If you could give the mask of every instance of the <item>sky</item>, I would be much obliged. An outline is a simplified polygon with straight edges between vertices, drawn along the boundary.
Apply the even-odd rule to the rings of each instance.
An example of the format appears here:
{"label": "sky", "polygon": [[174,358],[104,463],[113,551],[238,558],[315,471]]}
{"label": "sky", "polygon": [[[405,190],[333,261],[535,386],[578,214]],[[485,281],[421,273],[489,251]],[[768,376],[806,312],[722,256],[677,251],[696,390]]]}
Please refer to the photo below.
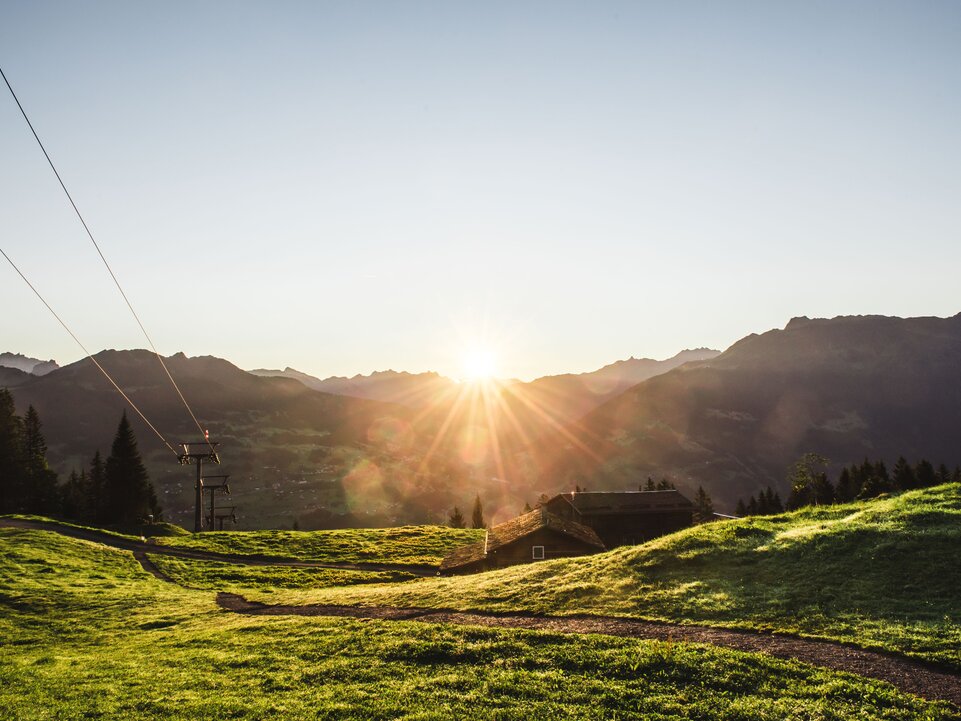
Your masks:
{"label": "sky", "polygon": [[[790,318],[862,314],[950,316],[961,311],[961,4],[954,2],[270,2],[58,2],[6,0],[0,5],[0,63],[160,353],[221,356],[244,368],[293,368],[322,377],[389,369],[462,375],[466,357],[490,354],[499,375],[523,378],[590,370],[629,356],[663,358],[690,347],[726,348],[744,335],[784,326]],[[6,89],[0,89],[0,244],[90,350],[147,346]],[[84,355],[10,267],[0,264],[0,349],[71,363]]]}

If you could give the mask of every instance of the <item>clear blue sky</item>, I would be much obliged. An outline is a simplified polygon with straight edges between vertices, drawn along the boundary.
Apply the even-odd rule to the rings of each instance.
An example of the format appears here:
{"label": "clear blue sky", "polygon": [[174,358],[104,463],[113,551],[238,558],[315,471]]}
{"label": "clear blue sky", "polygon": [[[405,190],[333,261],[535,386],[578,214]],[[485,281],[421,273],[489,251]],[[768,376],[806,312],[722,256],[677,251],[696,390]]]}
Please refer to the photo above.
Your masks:
{"label": "clear blue sky", "polygon": [[[522,377],[592,369],[628,355],[666,357],[687,346],[725,347],[746,334],[783,326],[790,317],[849,314],[954,315],[961,307],[961,3],[954,2],[212,3],[52,2],[7,0],[0,7],[0,62],[161,351],[223,356],[245,368],[293,366],[321,377],[390,368],[458,374],[465,347],[492,346],[501,374]],[[145,346],[9,96],[0,95],[0,242],[92,349]],[[70,362],[81,354],[9,268],[1,266],[2,349]]]}

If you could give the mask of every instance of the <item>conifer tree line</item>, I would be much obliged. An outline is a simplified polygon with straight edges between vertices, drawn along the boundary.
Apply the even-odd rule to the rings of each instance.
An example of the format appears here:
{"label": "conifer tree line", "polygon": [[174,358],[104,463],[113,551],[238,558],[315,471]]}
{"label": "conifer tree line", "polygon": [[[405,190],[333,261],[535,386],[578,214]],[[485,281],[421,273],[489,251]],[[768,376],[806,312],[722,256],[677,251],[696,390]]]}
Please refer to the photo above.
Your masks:
{"label": "conifer tree line", "polygon": [[648,476],[645,484],[637,486],[639,491],[652,491],[675,490],[676,488],[675,484],[666,477],[655,483],[654,479],[650,476]]}
{"label": "conifer tree line", "polygon": [[138,450],[136,438],[125,412],[122,416],[108,457],[104,460],[99,451],[95,452],[88,468],[72,471],[67,480],[61,484],[56,473],[50,468],[46,457],[47,447],[38,413],[31,405],[22,418],[16,414],[13,397],[7,389],[0,387],[0,514],[17,513],[53,516],[84,523],[125,526],[141,523],[149,516],[161,520],[161,509]]}
{"label": "conifer tree line", "polygon": [[865,458],[863,462],[843,467],[835,482],[830,479],[826,470],[829,460],[810,452],[797,461],[788,477],[791,489],[787,503],[782,505],[780,497],[769,487],[756,498],[752,495],[746,503],[738,499],[736,516],[768,515],[812,505],[826,505],[874,498],[886,493],[905,491],[961,481],[961,467],[956,466],[952,472],[943,462],[936,467],[925,458],[912,465],[903,456],[898,458],[890,472],[883,460],[871,461]]}

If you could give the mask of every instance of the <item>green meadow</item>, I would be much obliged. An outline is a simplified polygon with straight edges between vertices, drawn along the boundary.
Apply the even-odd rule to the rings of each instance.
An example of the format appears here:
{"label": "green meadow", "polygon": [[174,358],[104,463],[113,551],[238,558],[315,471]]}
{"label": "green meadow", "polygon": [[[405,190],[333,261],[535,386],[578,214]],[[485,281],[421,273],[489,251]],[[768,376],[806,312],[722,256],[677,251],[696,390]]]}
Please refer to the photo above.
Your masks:
{"label": "green meadow", "polygon": [[254,589],[267,592],[295,589],[313,589],[364,584],[398,582],[410,580],[417,576],[401,571],[364,571],[321,568],[306,568],[283,566],[249,566],[231,563],[199,561],[155,554],[147,554],[151,561],[164,574],[180,585],[192,588],[245,594]]}
{"label": "green meadow", "polygon": [[456,547],[482,539],[484,534],[483,529],[456,529],[443,526],[406,526],[393,528],[351,529],[316,531],[226,531],[189,535],[169,536],[156,539],[157,544],[228,554],[259,555],[323,562],[427,565],[438,565],[443,557]]}
{"label": "green meadow", "polygon": [[248,597],[266,602],[360,604],[437,607],[462,610],[525,611],[553,614],[587,613],[766,630],[839,640],[867,648],[889,650],[961,670],[961,485],[951,484],[848,505],[813,507],[777,516],[749,518],[701,525],[651,542],[585,558],[552,561],[464,577],[422,579],[405,583],[360,587],[287,590],[251,588]]}
{"label": "green meadow", "polygon": [[947,704],[930,703],[899,693],[889,685],[801,664],[703,646],[533,632],[341,619],[243,616],[219,610],[212,591],[186,589],[148,575],[129,553],[43,531],[0,528],[0,700],[6,719],[415,719],[483,718],[504,719],[560,718],[583,719],[954,719]]}

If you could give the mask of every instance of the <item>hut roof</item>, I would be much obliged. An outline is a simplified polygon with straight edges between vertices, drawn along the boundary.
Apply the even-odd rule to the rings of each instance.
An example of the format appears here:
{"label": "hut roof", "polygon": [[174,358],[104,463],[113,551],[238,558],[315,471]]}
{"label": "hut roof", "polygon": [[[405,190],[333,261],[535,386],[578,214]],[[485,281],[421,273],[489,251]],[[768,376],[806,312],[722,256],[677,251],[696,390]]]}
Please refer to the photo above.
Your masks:
{"label": "hut roof", "polygon": [[440,565],[441,571],[464,567],[482,561],[489,553],[542,529],[547,528],[572,537],[587,545],[595,546],[600,550],[607,548],[593,529],[573,521],[569,521],[549,512],[542,507],[495,526],[488,531],[485,541],[458,548],[445,556]]}
{"label": "hut roof", "polygon": [[594,515],[603,514],[639,513],[679,509],[691,509],[694,504],[676,490],[672,490],[650,491],[590,492],[581,492],[560,494],[549,502],[562,498],[572,505],[577,511]]}
{"label": "hut roof", "polygon": [[566,520],[542,507],[493,527],[488,534],[486,549],[488,553],[541,529],[548,528],[572,537],[588,545],[594,545],[604,550],[604,545],[593,529],[576,522]]}
{"label": "hut roof", "polygon": [[455,568],[462,568],[484,560],[486,557],[486,540],[457,548],[450,552],[443,558],[439,568],[441,572]]}

